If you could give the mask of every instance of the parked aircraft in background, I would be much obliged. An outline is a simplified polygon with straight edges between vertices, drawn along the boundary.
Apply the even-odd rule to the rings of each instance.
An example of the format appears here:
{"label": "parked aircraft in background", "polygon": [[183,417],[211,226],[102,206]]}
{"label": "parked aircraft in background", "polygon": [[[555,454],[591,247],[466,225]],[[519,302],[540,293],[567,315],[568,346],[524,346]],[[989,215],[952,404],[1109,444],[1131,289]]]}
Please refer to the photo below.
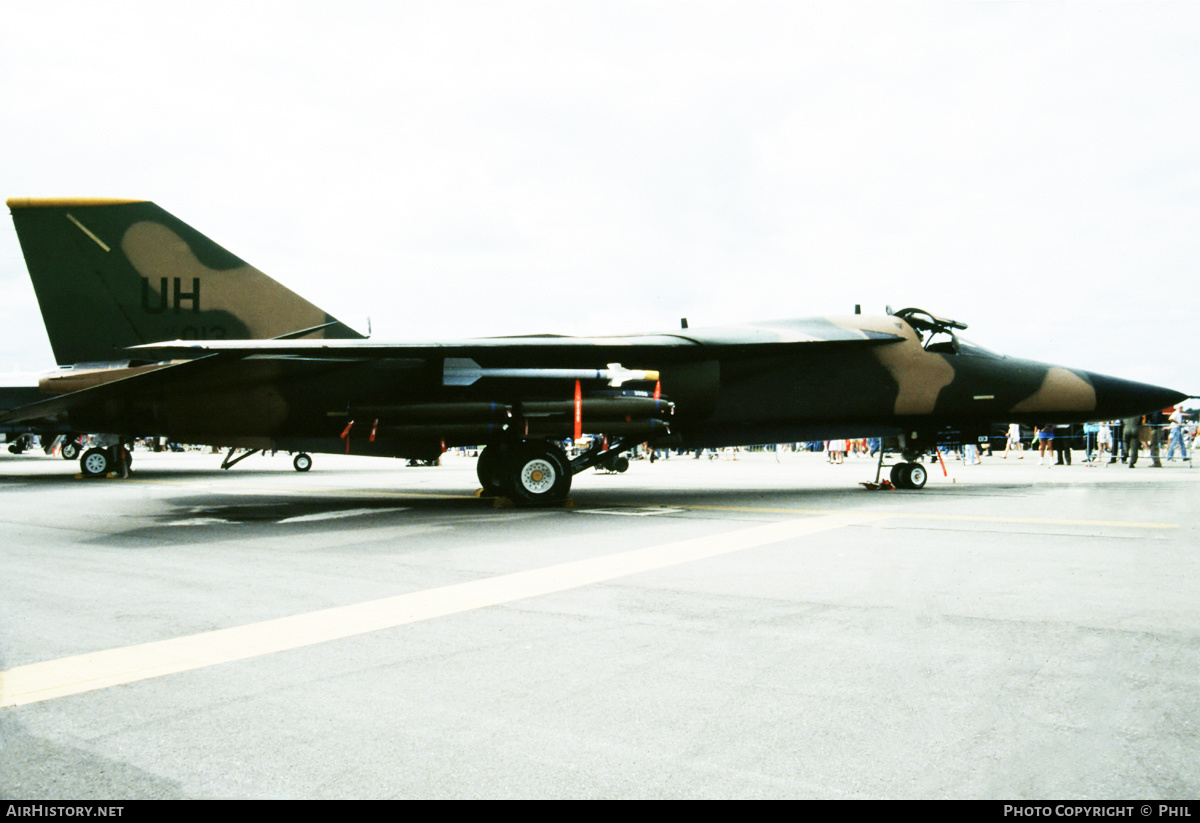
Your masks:
{"label": "parked aircraft in background", "polygon": [[[0,424],[34,422],[121,436],[164,435],[176,441],[237,447],[430,459],[449,446],[483,444],[477,472],[486,491],[536,505],[565,499],[574,474],[611,459],[640,442],[690,448],[878,436],[898,436],[906,462],[893,468],[893,481],[901,487],[920,488],[927,477],[919,459],[947,428],[984,435],[993,422],[1040,424],[1117,418],[1167,407],[1187,397],[1176,390],[995,354],[958,337],[966,325],[912,307],[880,316],[823,317],[633,335],[580,338],[547,335],[388,344],[363,339],[318,309],[283,313],[272,307],[299,298],[149,202],[15,199],[9,200],[50,333],[59,361],[96,356],[95,327],[132,329],[114,345],[126,348],[127,365],[66,372],[41,381],[46,398],[0,414]],[[557,441],[584,433],[602,435],[599,447],[570,461]],[[90,278],[90,298],[77,300],[75,286],[58,285]]]}

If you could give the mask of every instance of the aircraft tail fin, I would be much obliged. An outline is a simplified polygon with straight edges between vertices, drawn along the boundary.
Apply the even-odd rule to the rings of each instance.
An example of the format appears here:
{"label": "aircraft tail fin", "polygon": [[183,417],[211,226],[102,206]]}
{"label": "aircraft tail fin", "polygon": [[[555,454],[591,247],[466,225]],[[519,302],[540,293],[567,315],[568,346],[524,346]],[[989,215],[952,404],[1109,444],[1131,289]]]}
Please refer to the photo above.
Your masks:
{"label": "aircraft tail fin", "polygon": [[174,339],[267,339],[299,334],[315,338],[362,338],[358,333],[149,201],[89,198],[11,198],[8,202],[56,360],[61,365],[118,359],[125,347]]}

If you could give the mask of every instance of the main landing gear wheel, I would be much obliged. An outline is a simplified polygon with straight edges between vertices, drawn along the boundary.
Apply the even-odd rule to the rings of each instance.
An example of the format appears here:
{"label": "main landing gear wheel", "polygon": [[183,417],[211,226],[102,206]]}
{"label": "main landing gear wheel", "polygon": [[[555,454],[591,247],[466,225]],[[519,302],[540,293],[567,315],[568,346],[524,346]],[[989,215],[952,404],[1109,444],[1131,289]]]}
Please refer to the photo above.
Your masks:
{"label": "main landing gear wheel", "polygon": [[494,497],[504,494],[504,483],[503,479],[506,450],[503,445],[497,444],[485,447],[477,460],[477,475],[483,491],[483,496]]}
{"label": "main landing gear wheel", "polygon": [[915,462],[907,462],[894,465],[891,469],[890,478],[893,486],[899,489],[907,489],[918,490],[924,487],[928,478],[928,473],[922,464]]}
{"label": "main landing gear wheel", "polygon": [[293,463],[294,469],[298,472],[306,472],[310,470],[313,462],[311,456],[305,453],[299,453],[294,458]]}
{"label": "main landing gear wheel", "polygon": [[77,459],[80,455],[81,448],[77,440],[68,440],[62,444],[60,452],[61,457],[66,460],[72,460]]}
{"label": "main landing gear wheel", "polygon": [[524,443],[512,450],[505,461],[506,467],[502,476],[504,489],[514,501],[526,505],[549,505],[565,500],[569,492],[572,474],[569,462],[561,448],[549,443]]}
{"label": "main landing gear wheel", "polygon": [[81,471],[84,477],[104,477],[110,470],[114,462],[109,451],[105,449],[95,448],[89,448],[80,459]]}

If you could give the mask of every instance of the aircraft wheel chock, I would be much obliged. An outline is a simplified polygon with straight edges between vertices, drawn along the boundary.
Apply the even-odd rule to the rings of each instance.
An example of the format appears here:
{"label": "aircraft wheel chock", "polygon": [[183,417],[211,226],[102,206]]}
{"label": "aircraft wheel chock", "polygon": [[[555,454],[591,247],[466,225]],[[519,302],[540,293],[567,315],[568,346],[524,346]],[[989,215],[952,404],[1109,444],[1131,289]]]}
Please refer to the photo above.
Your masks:
{"label": "aircraft wheel chock", "polygon": [[299,472],[307,472],[312,466],[313,462],[311,456],[305,453],[299,453],[294,457],[293,464],[295,470]]}
{"label": "aircraft wheel chock", "polygon": [[98,448],[91,448],[84,452],[80,460],[81,472],[86,477],[102,477],[108,473],[112,465],[112,459],[110,454],[107,450]]}
{"label": "aircraft wheel chock", "polygon": [[507,461],[508,466],[505,475],[505,491],[511,493],[514,501],[527,505],[548,505],[566,500],[571,484],[571,471],[565,455],[559,448],[548,443],[544,444],[524,444],[513,451]]}

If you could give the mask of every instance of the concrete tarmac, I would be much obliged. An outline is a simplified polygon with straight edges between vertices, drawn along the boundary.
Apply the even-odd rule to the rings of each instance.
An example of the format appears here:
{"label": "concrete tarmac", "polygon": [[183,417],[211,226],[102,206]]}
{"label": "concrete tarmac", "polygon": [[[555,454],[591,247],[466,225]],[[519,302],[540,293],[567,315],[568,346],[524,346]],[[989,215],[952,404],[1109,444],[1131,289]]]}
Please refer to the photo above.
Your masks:
{"label": "concrete tarmac", "polygon": [[0,456],[0,794],[10,799],[261,798],[842,798],[1187,799],[1200,795],[1199,472],[1181,464],[1137,465],[1038,467],[1036,456],[932,467],[923,491],[868,491],[857,484],[875,478],[874,460],[829,465],[820,454],[741,453],[737,459],[636,461],[625,475],[586,473],[574,479],[571,505],[532,511],[477,498],[473,459],[447,455],[439,468],[406,468],[402,462],[318,455],[311,473],[297,474],[286,457],[252,457],[225,473],[212,454],[136,452],[131,479],[79,480],[76,465],[42,455]]}

